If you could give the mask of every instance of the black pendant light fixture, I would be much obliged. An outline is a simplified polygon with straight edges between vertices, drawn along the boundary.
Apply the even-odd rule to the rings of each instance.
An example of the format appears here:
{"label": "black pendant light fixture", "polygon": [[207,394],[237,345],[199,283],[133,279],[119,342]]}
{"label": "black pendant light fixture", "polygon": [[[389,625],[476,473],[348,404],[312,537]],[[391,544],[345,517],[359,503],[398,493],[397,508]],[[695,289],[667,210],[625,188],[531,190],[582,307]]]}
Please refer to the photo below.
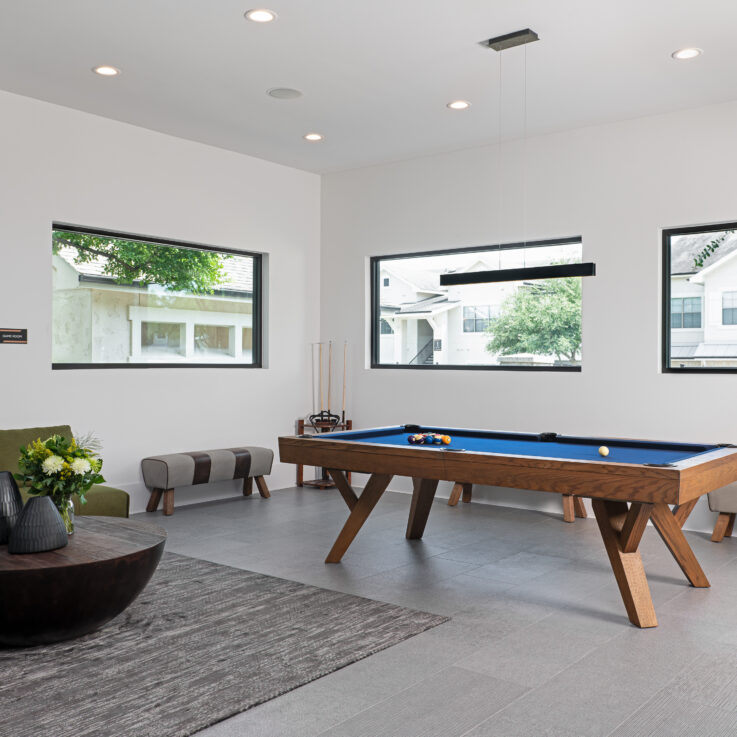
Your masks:
{"label": "black pendant light fixture", "polygon": [[[440,274],[440,286],[477,284],[496,282],[523,281],[559,278],[593,276],[597,273],[594,262],[540,266],[458,273]],[[484,40],[481,45],[499,52],[539,40],[538,34],[529,28]],[[501,61],[500,59],[499,122],[498,141],[500,172],[501,170]],[[525,59],[525,119],[523,140],[526,140],[527,95],[526,90],[526,56]],[[527,162],[523,161],[523,169]]]}

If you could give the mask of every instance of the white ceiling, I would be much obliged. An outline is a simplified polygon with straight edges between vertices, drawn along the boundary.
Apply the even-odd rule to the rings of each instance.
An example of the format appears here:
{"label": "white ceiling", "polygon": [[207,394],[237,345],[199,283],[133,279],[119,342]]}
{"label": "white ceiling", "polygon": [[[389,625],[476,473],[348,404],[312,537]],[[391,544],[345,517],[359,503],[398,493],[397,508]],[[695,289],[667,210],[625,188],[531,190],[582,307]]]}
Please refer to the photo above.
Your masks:
{"label": "white ceiling", "polygon": [[[477,44],[483,39],[528,27],[539,33],[541,41],[502,53],[502,132],[505,137],[522,134],[524,63],[527,56],[527,135],[561,130],[737,99],[737,2],[729,0],[386,0],[0,0],[0,85],[2,89],[307,170],[325,172],[496,141],[498,133],[500,54]],[[259,25],[242,19],[245,9],[267,6],[279,14],[277,22]],[[305,93],[299,100],[283,101],[268,97],[265,90],[279,86],[294,87]],[[701,46],[705,55],[690,62],[674,62],[669,53],[684,46]],[[124,71],[118,78],[101,78],[89,70],[98,64],[113,64]],[[467,112],[446,110],[446,103],[459,97],[474,103]],[[323,133],[326,140],[314,145],[301,139],[309,130]]]}

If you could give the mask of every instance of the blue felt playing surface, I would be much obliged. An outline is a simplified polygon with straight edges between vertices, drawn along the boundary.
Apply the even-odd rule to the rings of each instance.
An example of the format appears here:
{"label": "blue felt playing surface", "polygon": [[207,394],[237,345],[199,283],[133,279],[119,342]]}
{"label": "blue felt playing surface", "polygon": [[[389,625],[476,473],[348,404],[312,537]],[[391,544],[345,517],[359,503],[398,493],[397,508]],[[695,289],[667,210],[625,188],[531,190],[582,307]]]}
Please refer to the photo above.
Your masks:
{"label": "blue felt playing surface", "polygon": [[[662,464],[675,463],[705,452],[715,450],[718,446],[617,440],[601,438],[568,438],[561,436],[557,441],[542,441],[535,435],[497,433],[432,427],[420,427],[419,432],[433,432],[450,435],[452,439],[450,446],[436,445],[410,445],[407,439],[411,433],[405,431],[402,427],[347,432],[327,433],[314,437],[325,439],[410,447],[431,451],[441,451],[464,450],[468,451],[574,460],[617,462],[633,464]],[[597,452],[600,446],[608,446],[610,453],[605,458]]]}

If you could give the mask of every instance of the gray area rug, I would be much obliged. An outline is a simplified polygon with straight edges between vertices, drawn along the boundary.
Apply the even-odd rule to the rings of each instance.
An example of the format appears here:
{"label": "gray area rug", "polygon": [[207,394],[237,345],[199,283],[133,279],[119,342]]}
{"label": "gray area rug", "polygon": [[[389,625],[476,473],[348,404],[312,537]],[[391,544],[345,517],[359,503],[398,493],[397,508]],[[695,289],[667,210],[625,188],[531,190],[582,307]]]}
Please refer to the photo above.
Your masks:
{"label": "gray area rug", "polygon": [[98,632],[66,643],[20,650],[0,649],[0,732],[15,737],[184,737],[444,622],[447,618],[182,556],[166,553],[151,583],[129,609]]}

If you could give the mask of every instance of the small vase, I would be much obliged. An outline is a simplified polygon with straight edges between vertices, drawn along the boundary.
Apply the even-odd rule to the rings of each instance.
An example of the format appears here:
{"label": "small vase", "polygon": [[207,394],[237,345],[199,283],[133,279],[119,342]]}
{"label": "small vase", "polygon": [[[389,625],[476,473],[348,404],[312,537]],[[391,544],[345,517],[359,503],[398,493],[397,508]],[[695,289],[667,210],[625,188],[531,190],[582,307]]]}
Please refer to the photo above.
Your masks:
{"label": "small vase", "polygon": [[22,509],[23,505],[22,499],[16,483],[11,472],[3,470],[0,474],[0,545],[7,544],[12,530]]}
{"label": "small vase", "polygon": [[74,505],[72,500],[69,498],[59,511],[64,522],[68,535],[72,535],[74,532]]}
{"label": "small vase", "polygon": [[35,553],[58,549],[68,544],[68,536],[64,522],[51,498],[47,496],[33,496],[26,502],[10,535],[8,547],[8,552],[16,554]]}

